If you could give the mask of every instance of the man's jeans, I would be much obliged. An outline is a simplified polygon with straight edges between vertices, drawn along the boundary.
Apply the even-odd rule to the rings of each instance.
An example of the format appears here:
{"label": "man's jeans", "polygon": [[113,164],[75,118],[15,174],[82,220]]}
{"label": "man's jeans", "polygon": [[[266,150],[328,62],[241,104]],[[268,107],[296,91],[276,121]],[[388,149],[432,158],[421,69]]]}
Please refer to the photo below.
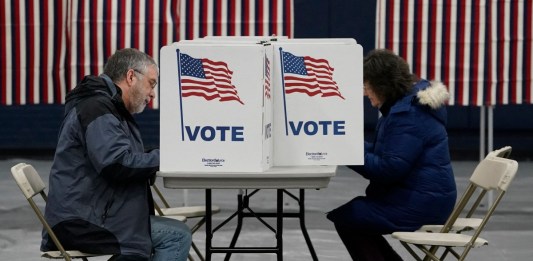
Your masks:
{"label": "man's jeans", "polygon": [[189,227],[182,222],[177,220],[156,216],[150,216],[151,228],[152,246],[154,250],[154,254],[152,257],[152,261],[186,261],[187,259],[192,241],[192,236]]}

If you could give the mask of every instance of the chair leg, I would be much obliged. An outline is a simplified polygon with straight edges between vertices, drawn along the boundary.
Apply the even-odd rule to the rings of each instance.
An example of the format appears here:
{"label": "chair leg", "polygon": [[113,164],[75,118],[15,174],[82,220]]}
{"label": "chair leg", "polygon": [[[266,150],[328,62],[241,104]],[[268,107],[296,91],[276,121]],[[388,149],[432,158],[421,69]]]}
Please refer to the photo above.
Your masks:
{"label": "chair leg", "polygon": [[191,232],[194,233],[204,224],[206,220],[205,221],[205,217],[204,217],[200,219],[196,224],[191,227]]}
{"label": "chair leg", "polygon": [[454,255],[459,261],[461,257],[459,254],[460,253],[458,253],[452,249],[448,247],[446,248],[450,254],[451,252],[453,256]]}
{"label": "chair leg", "polygon": [[456,255],[452,249],[446,247],[442,255],[441,254],[441,259],[444,260],[448,253],[452,252],[453,255],[457,257],[455,258],[459,258],[460,257]]}
{"label": "chair leg", "polygon": [[[206,219],[207,218],[203,217],[197,223],[191,227],[191,233],[193,234],[205,223]],[[201,261],[203,261],[205,260],[201,252],[194,242],[193,241],[191,247],[192,247],[194,251]]]}
{"label": "chair leg", "polygon": [[[435,246],[431,246],[430,248],[429,246],[429,252],[433,254],[434,255],[436,255],[437,251],[438,251],[439,247]],[[430,261],[429,257],[430,258],[427,254],[423,260],[426,261]]]}
{"label": "chair leg", "polygon": [[424,260],[426,260],[428,258],[435,261],[439,261],[442,260],[438,258],[435,254],[431,252],[431,249],[427,249],[426,247],[419,245],[414,245],[427,255],[425,256]]}
{"label": "chair leg", "polygon": [[201,261],[205,261],[205,260],[202,254],[194,242],[192,242],[192,245],[191,245],[194,251],[198,257],[199,257]]}
{"label": "chair leg", "polygon": [[420,259],[417,253],[406,243],[402,241],[400,241],[401,243],[412,256],[418,261],[422,261],[422,259]]}

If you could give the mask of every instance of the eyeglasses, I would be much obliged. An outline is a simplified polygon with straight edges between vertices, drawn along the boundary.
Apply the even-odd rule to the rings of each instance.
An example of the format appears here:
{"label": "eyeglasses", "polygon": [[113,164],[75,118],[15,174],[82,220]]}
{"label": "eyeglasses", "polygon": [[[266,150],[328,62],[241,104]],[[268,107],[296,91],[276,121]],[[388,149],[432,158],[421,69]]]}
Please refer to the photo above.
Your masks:
{"label": "eyeglasses", "polygon": [[[158,84],[157,80],[151,79],[149,79],[149,83],[152,89],[156,87],[155,86]],[[142,74],[141,75],[144,77],[146,77],[146,75],[140,71],[136,69],[134,69],[132,70],[136,73]]]}

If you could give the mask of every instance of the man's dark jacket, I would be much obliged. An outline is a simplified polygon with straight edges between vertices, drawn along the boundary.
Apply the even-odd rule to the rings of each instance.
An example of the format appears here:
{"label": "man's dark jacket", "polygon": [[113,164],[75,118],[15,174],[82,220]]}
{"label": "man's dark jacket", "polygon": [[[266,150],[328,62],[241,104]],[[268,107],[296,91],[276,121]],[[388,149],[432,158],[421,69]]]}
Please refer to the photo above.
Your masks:
{"label": "man's dark jacket", "polygon": [[[159,168],[159,149],[145,153],[140,133],[133,117],[127,110],[121,97],[121,90],[111,82],[106,83],[103,77],[86,76],[78,86],[67,95],[64,119],[60,128],[59,137],[49,181],[49,196],[45,211],[45,218],[66,249],[75,249],[90,253],[117,253],[142,256],[148,258],[151,253],[150,220],[149,216],[153,210],[148,182]],[[47,233],[43,231],[42,251],[54,250],[55,246]]]}

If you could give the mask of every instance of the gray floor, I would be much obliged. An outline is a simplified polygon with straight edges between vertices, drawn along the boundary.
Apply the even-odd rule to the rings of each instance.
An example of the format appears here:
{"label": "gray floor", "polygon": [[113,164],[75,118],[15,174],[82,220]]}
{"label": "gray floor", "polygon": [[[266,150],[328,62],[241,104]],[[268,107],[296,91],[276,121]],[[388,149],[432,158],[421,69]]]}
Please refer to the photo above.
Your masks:
{"label": "gray floor", "polygon": [[[533,260],[533,206],[532,202],[533,190],[532,162],[520,162],[518,175],[481,237],[489,240],[489,245],[472,250],[469,260]],[[12,179],[9,168],[19,162],[25,162],[33,164],[47,182],[51,161],[27,159],[8,159],[0,161],[0,260],[40,260],[38,246],[40,242],[40,224]],[[306,190],[306,209],[307,227],[319,259],[324,261],[351,260],[331,224],[325,217],[325,213],[355,196],[363,194],[368,181],[342,166],[325,190]],[[287,218],[284,223],[284,260],[312,260],[296,220]],[[274,246],[274,235],[261,224],[253,219],[245,219],[244,228],[237,244],[243,246]],[[214,190],[213,195],[214,203],[222,208],[222,212],[214,216],[215,222],[219,222],[232,214],[236,206],[237,190]],[[203,205],[204,195],[203,190],[178,190],[162,189],[173,205],[179,206],[184,204],[195,205]],[[275,209],[275,193],[271,190],[263,190],[252,197],[250,204],[255,211],[266,211]],[[468,177],[475,167],[476,162],[453,162],[459,192],[462,193]],[[214,245],[223,246],[229,243],[235,223],[233,221],[215,234]],[[277,260],[273,254],[234,254],[230,260]],[[407,260],[413,260],[400,244],[389,238],[392,245]],[[194,234],[194,240],[199,247],[203,249],[205,235],[202,230]],[[286,211],[296,210],[297,203],[286,197],[285,204]],[[212,260],[223,260],[223,255],[214,255]],[[94,258],[90,260],[107,260],[104,258]],[[274,219],[268,221],[273,224]],[[192,223],[194,219],[187,222]]]}

